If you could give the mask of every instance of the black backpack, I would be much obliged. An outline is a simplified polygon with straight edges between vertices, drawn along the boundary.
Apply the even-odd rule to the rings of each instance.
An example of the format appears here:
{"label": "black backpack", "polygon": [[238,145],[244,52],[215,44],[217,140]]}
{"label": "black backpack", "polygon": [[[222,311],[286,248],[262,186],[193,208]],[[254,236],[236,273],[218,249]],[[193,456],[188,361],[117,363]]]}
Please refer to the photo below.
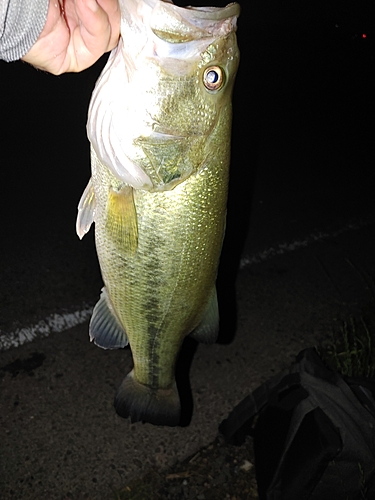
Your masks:
{"label": "black backpack", "polygon": [[256,473],[260,500],[375,500],[375,379],[352,379],[342,376],[325,365],[313,347],[301,352],[289,370],[274,377],[258,388],[235,407],[227,419],[222,422],[219,429],[228,441],[241,445],[247,433],[253,435]]}

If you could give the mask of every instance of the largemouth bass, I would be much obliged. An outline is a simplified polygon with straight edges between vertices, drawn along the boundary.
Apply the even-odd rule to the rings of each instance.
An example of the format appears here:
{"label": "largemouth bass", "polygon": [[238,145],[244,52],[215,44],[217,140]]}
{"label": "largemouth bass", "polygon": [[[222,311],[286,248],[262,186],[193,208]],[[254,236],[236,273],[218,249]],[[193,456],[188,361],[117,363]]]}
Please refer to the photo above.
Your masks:
{"label": "largemouth bass", "polygon": [[190,334],[199,342],[214,343],[218,335],[219,319],[215,282],[225,227],[231,128],[231,95],[239,58],[235,32],[239,8],[236,2],[221,8],[181,8],[166,0],[120,0],[122,36],[118,46],[111,54],[94,90],[90,104],[87,129],[91,147],[92,176],[78,206],[77,233],[81,239],[94,221],[97,253],[105,286],[93,313],[89,328],[91,341],[105,349],[121,348],[130,343],[134,366],[118,390],[114,405],[118,414],[133,421],[146,421],[156,425],[178,425],[180,418],[180,402],[174,374],[176,360],[184,338]]}

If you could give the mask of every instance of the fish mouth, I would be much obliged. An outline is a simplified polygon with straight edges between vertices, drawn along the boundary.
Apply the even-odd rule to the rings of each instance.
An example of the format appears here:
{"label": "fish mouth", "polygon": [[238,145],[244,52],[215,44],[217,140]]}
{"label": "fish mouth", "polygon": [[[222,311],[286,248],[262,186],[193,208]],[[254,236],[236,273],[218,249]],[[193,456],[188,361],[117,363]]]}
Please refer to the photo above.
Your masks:
{"label": "fish mouth", "polygon": [[174,8],[179,11],[181,10],[184,11],[184,17],[190,21],[190,18],[194,18],[198,20],[217,21],[233,17],[238,17],[240,13],[240,6],[237,2],[233,2],[224,7],[193,7],[195,6],[179,7],[174,5]]}
{"label": "fish mouth", "polygon": [[200,7],[188,6],[184,7],[180,7],[174,4],[172,0],[164,0],[161,2],[158,0],[144,0],[144,3],[153,9],[160,7],[167,10],[169,9],[178,13],[184,18],[191,21],[194,19],[201,20],[219,21],[223,19],[236,16],[237,18],[240,13],[240,7],[238,3],[234,2],[230,3],[224,7],[212,7],[208,6]]}
{"label": "fish mouth", "polygon": [[[127,47],[132,45],[132,39],[126,34],[136,26],[138,30],[146,37],[151,39],[151,33],[157,37],[153,41],[158,47],[157,53],[162,52],[171,52],[174,58],[185,59],[188,54],[190,60],[196,53],[197,58],[213,40],[219,37],[224,37],[236,30],[237,20],[240,13],[239,3],[233,2],[224,7],[182,7],[175,5],[169,0],[122,0],[121,5],[123,12],[121,27],[121,31],[124,35],[124,42]],[[137,44],[135,54],[143,50],[143,45]],[[162,42],[167,42],[170,46],[165,47]],[[182,44],[181,50],[176,49]]]}
{"label": "fish mouth", "polygon": [[163,18],[164,25],[168,20],[168,16],[173,16],[175,19],[182,20],[200,28],[207,28],[207,30],[212,32],[212,29],[219,28],[219,26],[213,26],[212,23],[219,23],[221,21],[233,18],[237,18],[240,14],[240,5],[235,2],[230,3],[224,7],[212,7],[208,6],[200,7],[190,6],[182,7],[175,5],[172,1],[168,0],[161,1],[157,0],[145,0],[145,2],[152,10],[151,25],[154,25],[153,21],[159,18]]}

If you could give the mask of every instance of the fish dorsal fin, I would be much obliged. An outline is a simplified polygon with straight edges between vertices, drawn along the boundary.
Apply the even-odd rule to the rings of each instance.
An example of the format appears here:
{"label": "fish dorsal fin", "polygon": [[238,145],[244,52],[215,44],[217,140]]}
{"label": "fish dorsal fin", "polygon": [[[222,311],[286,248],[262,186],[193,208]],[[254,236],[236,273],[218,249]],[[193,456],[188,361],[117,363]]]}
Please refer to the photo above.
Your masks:
{"label": "fish dorsal fin", "polygon": [[207,344],[211,344],[216,342],[218,336],[219,330],[219,314],[217,296],[216,287],[214,286],[211,292],[209,301],[208,303],[202,319],[200,323],[190,335],[193,338],[199,342]]}
{"label": "fish dorsal fin", "polygon": [[80,239],[90,230],[91,225],[94,221],[96,205],[96,200],[91,178],[90,179],[81,197],[78,207],[78,213],[76,223],[76,232]]}
{"label": "fish dorsal fin", "polygon": [[110,187],[108,198],[106,226],[108,230],[108,234],[120,245],[122,249],[131,254],[136,251],[138,244],[138,229],[136,208],[134,202],[133,188],[129,186],[124,186],[118,191],[117,191]]}
{"label": "fish dorsal fin", "polygon": [[113,349],[122,348],[128,345],[128,339],[124,329],[114,314],[111,306],[109,300],[105,287],[103,287],[101,297],[94,308],[89,327],[90,340],[103,349]]}

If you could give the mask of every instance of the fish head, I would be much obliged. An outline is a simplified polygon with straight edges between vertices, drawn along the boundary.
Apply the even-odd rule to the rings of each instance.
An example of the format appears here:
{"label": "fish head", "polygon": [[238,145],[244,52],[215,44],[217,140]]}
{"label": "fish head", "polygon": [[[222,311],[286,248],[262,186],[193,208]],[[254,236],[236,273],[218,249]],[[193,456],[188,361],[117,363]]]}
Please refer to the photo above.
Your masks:
{"label": "fish head", "polygon": [[95,87],[89,109],[88,136],[97,155],[118,180],[138,189],[154,191],[171,189],[202,168],[209,153],[207,147],[223,113],[231,114],[231,95],[239,58],[235,32],[239,8],[237,2],[222,8],[180,8],[169,1],[153,0],[121,0],[121,38],[117,48],[113,51]]}

